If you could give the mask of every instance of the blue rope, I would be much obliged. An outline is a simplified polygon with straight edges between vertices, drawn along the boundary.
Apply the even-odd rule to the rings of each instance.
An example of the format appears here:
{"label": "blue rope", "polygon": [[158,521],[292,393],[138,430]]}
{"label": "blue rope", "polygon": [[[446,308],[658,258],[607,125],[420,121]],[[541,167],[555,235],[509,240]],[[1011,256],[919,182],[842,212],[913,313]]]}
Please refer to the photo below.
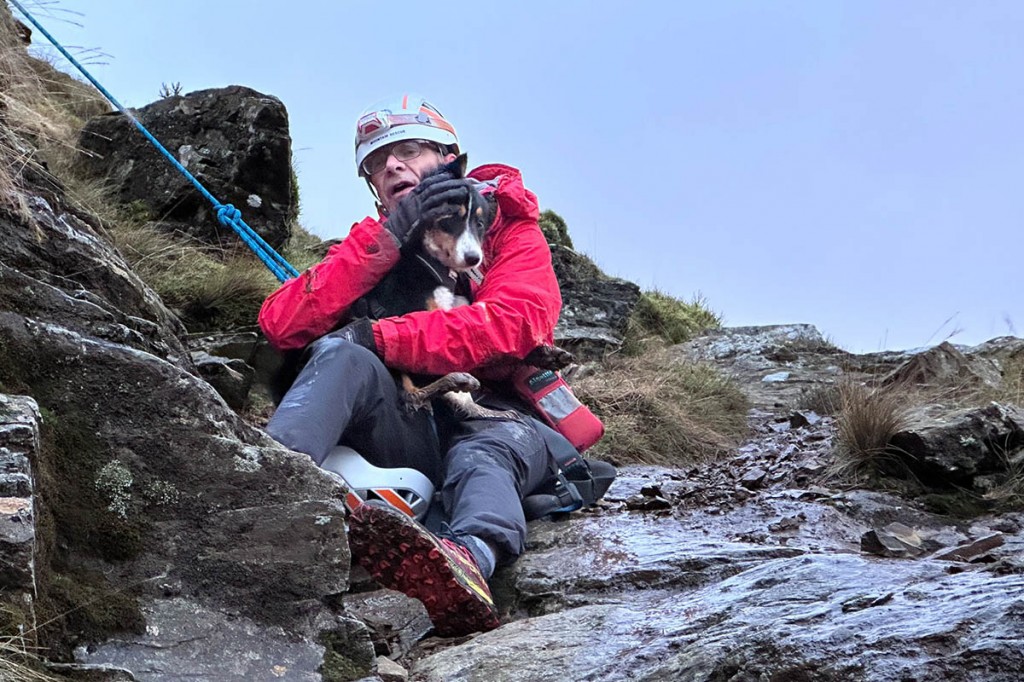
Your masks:
{"label": "blue rope", "polygon": [[137,128],[178,171],[182,173],[213,206],[218,220],[222,225],[232,228],[282,283],[292,277],[299,277],[299,272],[292,266],[241,218],[241,212],[231,204],[222,204],[124,107],[16,0],[9,0],[61,53],[72,64],[123,114],[127,116]]}

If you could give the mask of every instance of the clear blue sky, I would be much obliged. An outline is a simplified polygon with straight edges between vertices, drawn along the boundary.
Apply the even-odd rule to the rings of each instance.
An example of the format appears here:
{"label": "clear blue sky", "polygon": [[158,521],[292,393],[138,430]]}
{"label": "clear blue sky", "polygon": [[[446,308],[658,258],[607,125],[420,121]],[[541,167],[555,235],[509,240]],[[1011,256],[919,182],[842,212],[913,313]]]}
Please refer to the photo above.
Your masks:
{"label": "clear blue sky", "polygon": [[94,73],[128,107],[155,100],[162,82],[180,82],[187,91],[238,83],[278,96],[289,110],[305,227],[325,237],[342,236],[353,222],[373,211],[371,197],[353,171],[352,126],[359,113],[374,100],[405,91],[422,92],[455,123],[472,163],[502,162],[518,166],[543,205],[565,217],[576,245],[608,272],[687,299],[700,291],[730,325],[809,322],[850,351],[916,347],[944,340],[972,343],[1024,329],[1021,222],[1024,217],[1024,2],[848,1],[674,3],[553,0],[491,3],[225,0],[150,2],[119,0],[27,0],[63,42],[108,54],[91,58]]}

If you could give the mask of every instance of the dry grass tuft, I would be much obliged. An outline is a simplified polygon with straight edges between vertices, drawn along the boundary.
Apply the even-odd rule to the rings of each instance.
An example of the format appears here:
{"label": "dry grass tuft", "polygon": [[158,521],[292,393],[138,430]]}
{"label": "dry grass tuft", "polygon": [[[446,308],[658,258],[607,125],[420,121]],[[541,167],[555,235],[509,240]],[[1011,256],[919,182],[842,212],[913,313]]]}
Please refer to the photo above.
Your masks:
{"label": "dry grass tuft", "polygon": [[0,680],[7,682],[58,682],[58,678],[46,673],[41,670],[41,662],[38,656],[33,652],[32,645],[25,636],[0,636]]}
{"label": "dry grass tuft", "polygon": [[30,55],[21,40],[9,10],[5,7],[0,12],[0,198],[6,208],[22,213],[26,213],[25,198],[21,188],[23,175],[30,168],[39,173],[56,172],[70,164],[77,152],[77,137],[83,121],[92,116],[110,110],[109,105],[93,87],[56,70],[49,64]]}
{"label": "dry grass tuft", "polygon": [[281,255],[300,272],[305,270],[323,259],[331,245],[340,240],[330,240],[326,241],[304,229],[300,224],[296,223],[292,225],[290,239],[282,246]]}
{"label": "dry grass tuft", "polygon": [[999,402],[1015,404],[1020,407],[1024,407],[1024,352],[1004,362],[1002,370],[1002,383],[999,394],[992,399]]}
{"label": "dry grass tuft", "polygon": [[595,455],[620,463],[640,463],[683,466],[711,459],[724,454],[736,446],[747,430],[748,401],[735,383],[712,366],[684,363],[674,360],[665,348],[637,357],[616,357],[608,360],[602,369],[576,382],[574,388],[580,397],[606,425],[606,435],[593,451]]}
{"label": "dry grass tuft", "polygon": [[115,244],[132,268],[180,318],[190,332],[220,331],[254,326],[261,303],[278,285],[277,280],[255,256],[244,250],[228,253],[182,237],[161,232],[151,224],[123,222],[110,231]]}
{"label": "dry grass tuft", "polygon": [[833,475],[840,479],[858,480],[875,475],[886,465],[895,462],[890,445],[893,436],[907,426],[912,403],[907,393],[898,385],[873,389],[857,383],[846,382],[838,385],[839,406]]}
{"label": "dry grass tuft", "polygon": [[797,409],[813,411],[821,416],[831,416],[839,412],[841,404],[841,394],[839,385],[832,383],[820,384],[802,391],[796,405]]}
{"label": "dry grass tuft", "polygon": [[1006,480],[996,487],[982,495],[982,500],[988,510],[998,513],[1007,512],[1018,512],[1024,510],[1024,467],[1017,465],[1007,472]]}

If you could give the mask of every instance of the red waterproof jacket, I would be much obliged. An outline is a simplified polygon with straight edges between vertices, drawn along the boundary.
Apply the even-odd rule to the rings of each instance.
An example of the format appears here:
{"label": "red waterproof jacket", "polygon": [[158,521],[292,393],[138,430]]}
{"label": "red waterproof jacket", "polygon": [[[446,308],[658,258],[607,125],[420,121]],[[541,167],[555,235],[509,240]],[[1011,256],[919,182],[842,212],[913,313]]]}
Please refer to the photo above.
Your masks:
{"label": "red waterproof jacket", "polygon": [[[551,345],[562,299],[551,263],[550,250],[538,225],[539,211],[536,196],[524,186],[518,169],[498,164],[482,166],[469,174],[473,179],[496,184],[497,216],[484,241],[483,282],[474,289],[474,303],[449,310],[415,312],[399,317],[384,318],[375,324],[375,338],[386,365],[404,371],[440,375],[455,371],[484,371],[485,378],[503,378],[514,363],[539,345]],[[283,285],[263,303],[258,322],[270,342],[279,350],[300,349],[336,327],[356,300],[368,293],[399,260],[399,248],[379,220],[368,217],[353,226],[348,237],[331,248],[323,261]]]}

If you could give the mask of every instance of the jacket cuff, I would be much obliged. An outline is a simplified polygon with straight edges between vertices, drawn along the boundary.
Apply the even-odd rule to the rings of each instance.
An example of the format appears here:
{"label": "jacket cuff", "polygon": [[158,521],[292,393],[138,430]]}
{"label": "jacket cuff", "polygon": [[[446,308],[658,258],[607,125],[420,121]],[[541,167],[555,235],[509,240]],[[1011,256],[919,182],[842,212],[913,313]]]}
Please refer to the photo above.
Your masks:
{"label": "jacket cuff", "polygon": [[380,324],[375,322],[372,326],[374,340],[377,350],[377,355],[384,360],[385,357],[385,347],[384,334],[380,327]]}

